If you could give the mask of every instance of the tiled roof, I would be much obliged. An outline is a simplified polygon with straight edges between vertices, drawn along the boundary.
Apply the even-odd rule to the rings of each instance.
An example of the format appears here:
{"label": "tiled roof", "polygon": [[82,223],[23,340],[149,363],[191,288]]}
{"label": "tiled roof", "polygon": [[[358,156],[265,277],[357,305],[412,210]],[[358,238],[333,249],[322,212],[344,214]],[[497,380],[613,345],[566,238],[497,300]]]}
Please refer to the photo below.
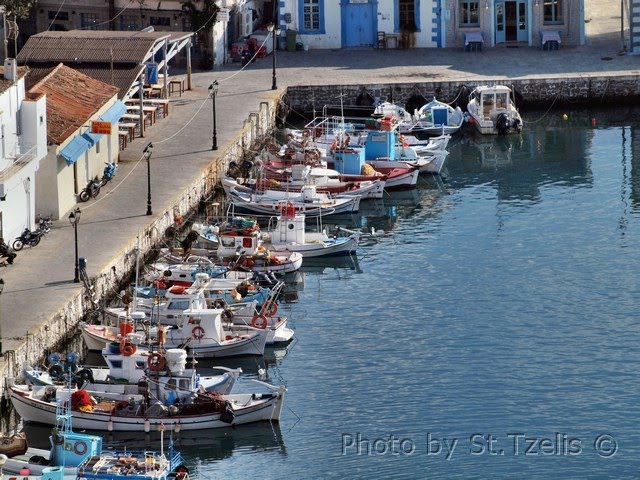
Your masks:
{"label": "tiled roof", "polygon": [[42,62],[62,62],[67,64],[82,62],[88,62],[141,63],[154,44],[159,40],[171,36],[166,32],[146,32],[73,30],[71,31],[52,31],[44,32],[31,36],[18,54],[17,60],[20,65],[29,65]]}
{"label": "tiled roof", "polygon": [[118,92],[117,88],[90,77],[60,63],[50,71],[51,72],[30,88],[30,92],[45,93],[47,97],[47,126],[49,141],[59,145],[85,123]]}
{"label": "tiled roof", "polygon": [[[144,65],[114,64],[113,71],[109,65],[99,64],[85,64],[71,64],[66,66],[104,83],[115,86],[119,90],[117,98],[121,98],[127,93],[129,89],[139,78],[141,72],[144,68]],[[38,82],[50,72],[55,65],[42,63],[29,68],[29,73],[26,79],[27,87],[28,88]]]}

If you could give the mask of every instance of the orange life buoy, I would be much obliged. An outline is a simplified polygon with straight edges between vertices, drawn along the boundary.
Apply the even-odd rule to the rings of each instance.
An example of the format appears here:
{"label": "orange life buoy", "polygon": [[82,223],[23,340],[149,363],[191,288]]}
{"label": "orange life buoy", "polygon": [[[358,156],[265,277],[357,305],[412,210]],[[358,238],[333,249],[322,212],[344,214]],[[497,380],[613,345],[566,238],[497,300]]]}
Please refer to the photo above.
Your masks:
{"label": "orange life buoy", "polygon": [[150,355],[147,362],[148,366],[151,371],[160,371],[165,369],[166,363],[166,359],[162,354],[155,352]]}
{"label": "orange life buoy", "polygon": [[266,329],[268,325],[268,320],[264,315],[260,314],[257,314],[253,317],[252,322],[252,327],[260,329]]}
{"label": "orange life buoy", "polygon": [[120,343],[120,349],[121,353],[125,356],[130,356],[132,355],[136,352],[137,348],[136,346],[131,344],[130,340],[126,338],[123,338]]}
{"label": "orange life buoy", "polygon": [[275,316],[278,310],[278,305],[273,301],[267,301],[263,306],[262,310],[265,314],[267,316]]}
{"label": "orange life buoy", "polygon": [[199,340],[203,338],[204,338],[205,333],[204,329],[200,326],[197,326],[193,328],[192,333],[193,338]]}
{"label": "orange life buoy", "polygon": [[186,292],[186,288],[184,286],[174,285],[169,290],[170,293],[177,294],[183,294]]}

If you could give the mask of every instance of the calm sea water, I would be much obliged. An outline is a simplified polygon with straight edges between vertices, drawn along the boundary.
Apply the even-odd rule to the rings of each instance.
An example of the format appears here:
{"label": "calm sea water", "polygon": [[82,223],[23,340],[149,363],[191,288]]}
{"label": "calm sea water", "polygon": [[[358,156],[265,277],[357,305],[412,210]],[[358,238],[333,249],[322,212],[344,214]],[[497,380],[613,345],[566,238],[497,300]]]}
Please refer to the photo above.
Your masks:
{"label": "calm sea water", "polygon": [[[296,341],[285,349],[271,350],[267,358],[269,380],[289,386],[281,423],[178,435],[178,444],[203,479],[293,478],[637,478],[640,453],[639,359],[640,331],[638,311],[640,250],[640,160],[633,111],[579,112],[526,114],[523,135],[503,138],[464,136],[452,143],[445,182],[426,177],[416,191],[399,193],[365,205],[361,216],[336,219],[345,225],[372,228],[379,234],[362,248],[357,260],[306,266],[288,287],[298,290],[299,302],[283,306],[296,332]],[[248,359],[240,361],[249,378],[254,377],[262,361]],[[125,443],[126,436],[106,439]]]}

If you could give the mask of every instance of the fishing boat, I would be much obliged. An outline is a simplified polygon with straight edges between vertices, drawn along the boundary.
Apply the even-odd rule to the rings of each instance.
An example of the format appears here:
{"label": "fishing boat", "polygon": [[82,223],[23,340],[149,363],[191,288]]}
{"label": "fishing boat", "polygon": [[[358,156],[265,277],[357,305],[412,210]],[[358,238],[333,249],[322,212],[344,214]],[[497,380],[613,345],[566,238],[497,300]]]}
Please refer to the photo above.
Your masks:
{"label": "fishing boat", "polygon": [[194,368],[187,368],[187,350],[177,348],[161,352],[165,359],[162,370],[153,370],[149,368],[149,358],[155,353],[139,346],[124,338],[118,343],[111,343],[102,349],[101,353],[107,367],[96,367],[76,365],[75,358],[71,358],[72,352],[67,355],[67,361],[62,362],[58,353],[49,354],[49,367],[45,369],[33,368],[28,364],[23,365],[22,376],[26,382],[36,386],[75,384],[90,389],[102,388],[115,392],[125,393],[125,391],[136,392],[140,381],[148,382],[154,388],[154,395],[165,400],[179,392],[193,392],[201,389],[225,394],[230,393],[242,370],[218,366],[211,367],[225,372],[219,375],[207,376],[200,375]]}
{"label": "fishing boat", "polygon": [[52,425],[56,424],[56,407],[59,402],[71,403],[73,411],[73,421],[76,428],[100,431],[133,431],[138,432],[165,428],[171,430],[194,430],[226,427],[262,421],[279,421],[286,391],[285,386],[276,386],[254,380],[265,387],[269,392],[222,395],[212,392],[203,393],[194,391],[185,402],[165,403],[154,399],[150,391],[141,385],[138,393],[132,394],[107,393],[100,390],[88,390],[58,386],[48,386],[36,387],[25,385],[16,385],[9,387],[9,396],[16,411],[24,421]]}
{"label": "fishing boat", "polygon": [[502,85],[498,85],[492,86],[485,85],[477,87],[471,92],[467,108],[471,124],[472,122],[481,134],[496,134],[519,133],[523,124],[522,119],[511,98],[512,92],[509,87]]}
{"label": "fishing boat", "polygon": [[66,478],[94,478],[100,480],[149,480],[188,479],[188,469],[184,464],[180,453],[173,449],[173,441],[169,440],[169,451],[167,456],[164,452],[163,429],[161,433],[161,451],[128,449],[104,450],[101,436],[75,432],[72,428],[72,401],[56,402],[51,405],[53,416],[49,424],[54,426],[49,438],[50,450],[30,447],[23,453],[4,458],[1,467],[3,475],[18,475],[24,478],[40,478],[44,480],[62,480]]}
{"label": "fishing boat", "polygon": [[315,185],[306,185],[297,193],[293,193],[267,189],[260,193],[254,193],[241,192],[233,188],[229,189],[228,196],[230,201],[236,208],[256,214],[272,215],[279,210],[281,202],[286,201],[291,203],[297,211],[304,212],[306,216],[314,216],[358,212],[361,197],[357,195],[349,196],[331,196],[317,191]]}
{"label": "fishing boat", "polygon": [[422,132],[429,135],[440,135],[444,134],[451,135],[459,131],[465,120],[464,114],[460,107],[453,107],[446,103],[439,101],[434,96],[433,100],[427,103],[415,111],[414,117],[419,124],[422,125]]}
{"label": "fishing boat", "polygon": [[306,232],[305,214],[296,212],[292,204],[286,203],[281,206],[280,214],[276,218],[275,227],[263,233],[261,237],[264,248],[270,249],[280,252],[296,252],[301,254],[304,258],[348,255],[356,252],[359,241],[359,232],[354,232],[346,236],[330,238],[325,231],[313,232]]}

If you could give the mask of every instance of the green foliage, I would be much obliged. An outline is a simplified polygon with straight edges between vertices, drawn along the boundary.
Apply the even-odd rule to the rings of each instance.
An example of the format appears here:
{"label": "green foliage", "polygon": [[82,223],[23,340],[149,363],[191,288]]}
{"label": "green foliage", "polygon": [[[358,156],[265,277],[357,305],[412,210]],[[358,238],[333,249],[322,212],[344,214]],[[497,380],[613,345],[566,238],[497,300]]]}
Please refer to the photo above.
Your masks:
{"label": "green foliage", "polygon": [[193,31],[197,31],[210,29],[217,19],[217,14],[220,9],[215,3],[215,0],[205,0],[201,1],[182,1],[182,9],[183,15],[188,15],[191,19]]}
{"label": "green foliage", "polygon": [[4,7],[4,9],[7,13],[8,17],[12,18],[15,16],[19,20],[27,18],[34,13],[35,8],[38,2],[37,0],[0,0],[0,6]]}

